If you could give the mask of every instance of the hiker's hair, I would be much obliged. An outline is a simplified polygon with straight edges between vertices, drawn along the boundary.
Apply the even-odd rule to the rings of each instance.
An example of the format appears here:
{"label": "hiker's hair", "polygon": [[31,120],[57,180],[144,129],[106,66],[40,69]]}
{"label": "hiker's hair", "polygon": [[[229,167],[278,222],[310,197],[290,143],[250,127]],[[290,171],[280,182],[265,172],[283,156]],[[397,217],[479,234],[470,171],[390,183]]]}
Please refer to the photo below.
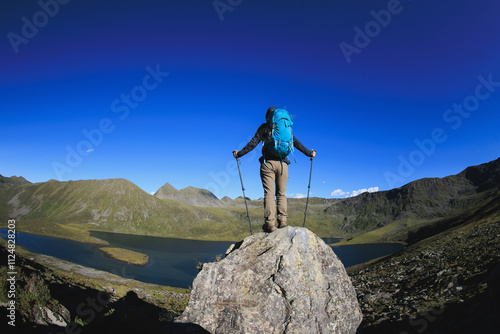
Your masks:
{"label": "hiker's hair", "polygon": [[272,106],[270,107],[269,107],[266,113],[266,120],[267,120],[270,113],[275,112],[273,111],[279,108]]}

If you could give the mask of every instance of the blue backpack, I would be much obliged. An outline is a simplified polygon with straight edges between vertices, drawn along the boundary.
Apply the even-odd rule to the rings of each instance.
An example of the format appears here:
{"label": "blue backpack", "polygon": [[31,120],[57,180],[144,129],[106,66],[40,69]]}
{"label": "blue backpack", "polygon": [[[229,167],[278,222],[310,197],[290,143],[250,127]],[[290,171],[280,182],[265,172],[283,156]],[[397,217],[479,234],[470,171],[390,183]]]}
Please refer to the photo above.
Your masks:
{"label": "blue backpack", "polygon": [[293,118],[286,109],[276,109],[271,113],[269,114],[266,120],[267,124],[266,132],[267,136],[272,138],[269,142],[267,149],[268,153],[275,157],[284,158],[294,151],[292,130]]}

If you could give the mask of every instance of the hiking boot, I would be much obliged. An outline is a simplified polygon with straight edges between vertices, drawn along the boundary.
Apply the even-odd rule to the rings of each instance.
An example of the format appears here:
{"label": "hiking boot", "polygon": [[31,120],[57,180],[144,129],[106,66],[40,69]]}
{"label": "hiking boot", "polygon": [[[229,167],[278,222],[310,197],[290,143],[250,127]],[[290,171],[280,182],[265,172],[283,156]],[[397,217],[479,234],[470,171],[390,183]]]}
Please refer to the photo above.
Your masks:
{"label": "hiking boot", "polygon": [[262,227],[263,231],[267,233],[270,233],[277,230],[276,226],[272,225],[272,226],[267,225],[269,224],[264,224]]}
{"label": "hiking boot", "polygon": [[279,222],[278,224],[278,228],[283,228],[288,226],[286,222]]}

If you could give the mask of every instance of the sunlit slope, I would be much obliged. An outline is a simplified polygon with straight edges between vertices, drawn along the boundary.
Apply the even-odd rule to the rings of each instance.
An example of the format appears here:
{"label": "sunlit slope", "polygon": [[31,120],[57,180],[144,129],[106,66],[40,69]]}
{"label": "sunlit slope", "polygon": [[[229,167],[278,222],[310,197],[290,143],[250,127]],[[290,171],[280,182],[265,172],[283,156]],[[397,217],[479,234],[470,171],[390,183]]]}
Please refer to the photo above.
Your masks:
{"label": "sunlit slope", "polygon": [[[88,180],[61,182],[53,180],[41,183],[31,183],[20,177],[0,177],[0,226],[4,226],[8,219],[17,219],[19,230],[80,240],[89,241],[88,230],[97,230],[134,234],[212,240],[240,240],[250,233],[243,197],[233,199],[227,198],[219,199],[208,190],[189,187],[178,190],[167,183],[153,195],[147,193],[133,183],[124,179]],[[439,224],[441,220],[465,215],[485,207],[499,194],[500,180],[500,159],[488,163],[467,168],[461,173],[443,178],[428,178],[415,181],[396,189],[374,193],[364,193],[356,197],[341,199],[309,198],[306,226],[321,237],[341,237],[348,238],[371,232],[371,241],[405,241],[408,236],[429,225]],[[306,199],[288,199],[288,225],[303,226]],[[262,200],[247,200],[253,232],[260,231],[264,221]]]}

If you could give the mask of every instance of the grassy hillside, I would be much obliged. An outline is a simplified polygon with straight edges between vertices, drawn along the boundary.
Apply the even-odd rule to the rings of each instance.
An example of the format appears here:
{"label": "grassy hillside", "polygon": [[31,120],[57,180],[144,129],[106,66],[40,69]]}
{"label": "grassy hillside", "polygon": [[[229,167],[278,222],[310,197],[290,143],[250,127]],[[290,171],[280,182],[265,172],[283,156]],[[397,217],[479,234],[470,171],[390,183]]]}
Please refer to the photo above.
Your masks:
{"label": "grassy hillside", "polygon": [[354,239],[359,242],[366,241],[406,241],[409,235],[428,225],[438,225],[449,219],[458,219],[462,216],[480,209],[500,193],[500,159],[492,162],[478,166],[470,167],[459,174],[442,178],[428,178],[415,181],[396,189],[374,193],[365,193],[355,197],[335,202],[325,210],[334,219],[343,221],[339,230],[346,235],[355,236],[369,232],[361,238]]}
{"label": "grassy hillside", "polygon": [[[0,226],[4,228],[8,219],[16,219],[18,230],[34,233],[61,237],[90,242],[98,242],[87,234],[89,230],[96,230],[134,234],[209,240],[226,240],[239,241],[250,234],[243,198],[220,200],[207,190],[188,187],[179,191],[166,183],[153,197],[126,179],[117,179],[71,181],[65,182],[51,181],[32,184],[22,178],[0,176]],[[365,193],[352,198],[336,199],[310,198],[306,226],[321,237],[343,237],[357,242],[406,241],[438,226],[449,226],[447,219],[458,219],[487,205],[500,191],[500,159],[489,163],[468,168],[459,174],[442,178],[429,178],[416,181],[399,188],[375,193]],[[303,226],[306,199],[288,199],[289,225]],[[253,231],[260,231],[263,220],[263,201],[259,200],[247,200]]]}
{"label": "grassy hillside", "polygon": [[[122,179],[110,179],[106,180],[88,180],[63,182],[53,181],[32,184],[27,182],[20,184],[3,182],[0,186],[2,227],[8,219],[16,219],[18,229],[22,231],[89,242],[97,242],[87,234],[89,230],[98,230],[134,234],[212,240],[240,240],[249,234],[248,222],[244,206],[238,205],[238,199],[231,201],[236,205],[229,207],[222,204],[211,206],[201,206],[202,202],[198,201],[199,206],[190,205],[174,200],[150,195],[129,181]],[[260,230],[263,214],[262,201],[249,201],[249,208],[254,231]],[[178,193],[187,193],[205,195],[209,191],[190,187]]]}

